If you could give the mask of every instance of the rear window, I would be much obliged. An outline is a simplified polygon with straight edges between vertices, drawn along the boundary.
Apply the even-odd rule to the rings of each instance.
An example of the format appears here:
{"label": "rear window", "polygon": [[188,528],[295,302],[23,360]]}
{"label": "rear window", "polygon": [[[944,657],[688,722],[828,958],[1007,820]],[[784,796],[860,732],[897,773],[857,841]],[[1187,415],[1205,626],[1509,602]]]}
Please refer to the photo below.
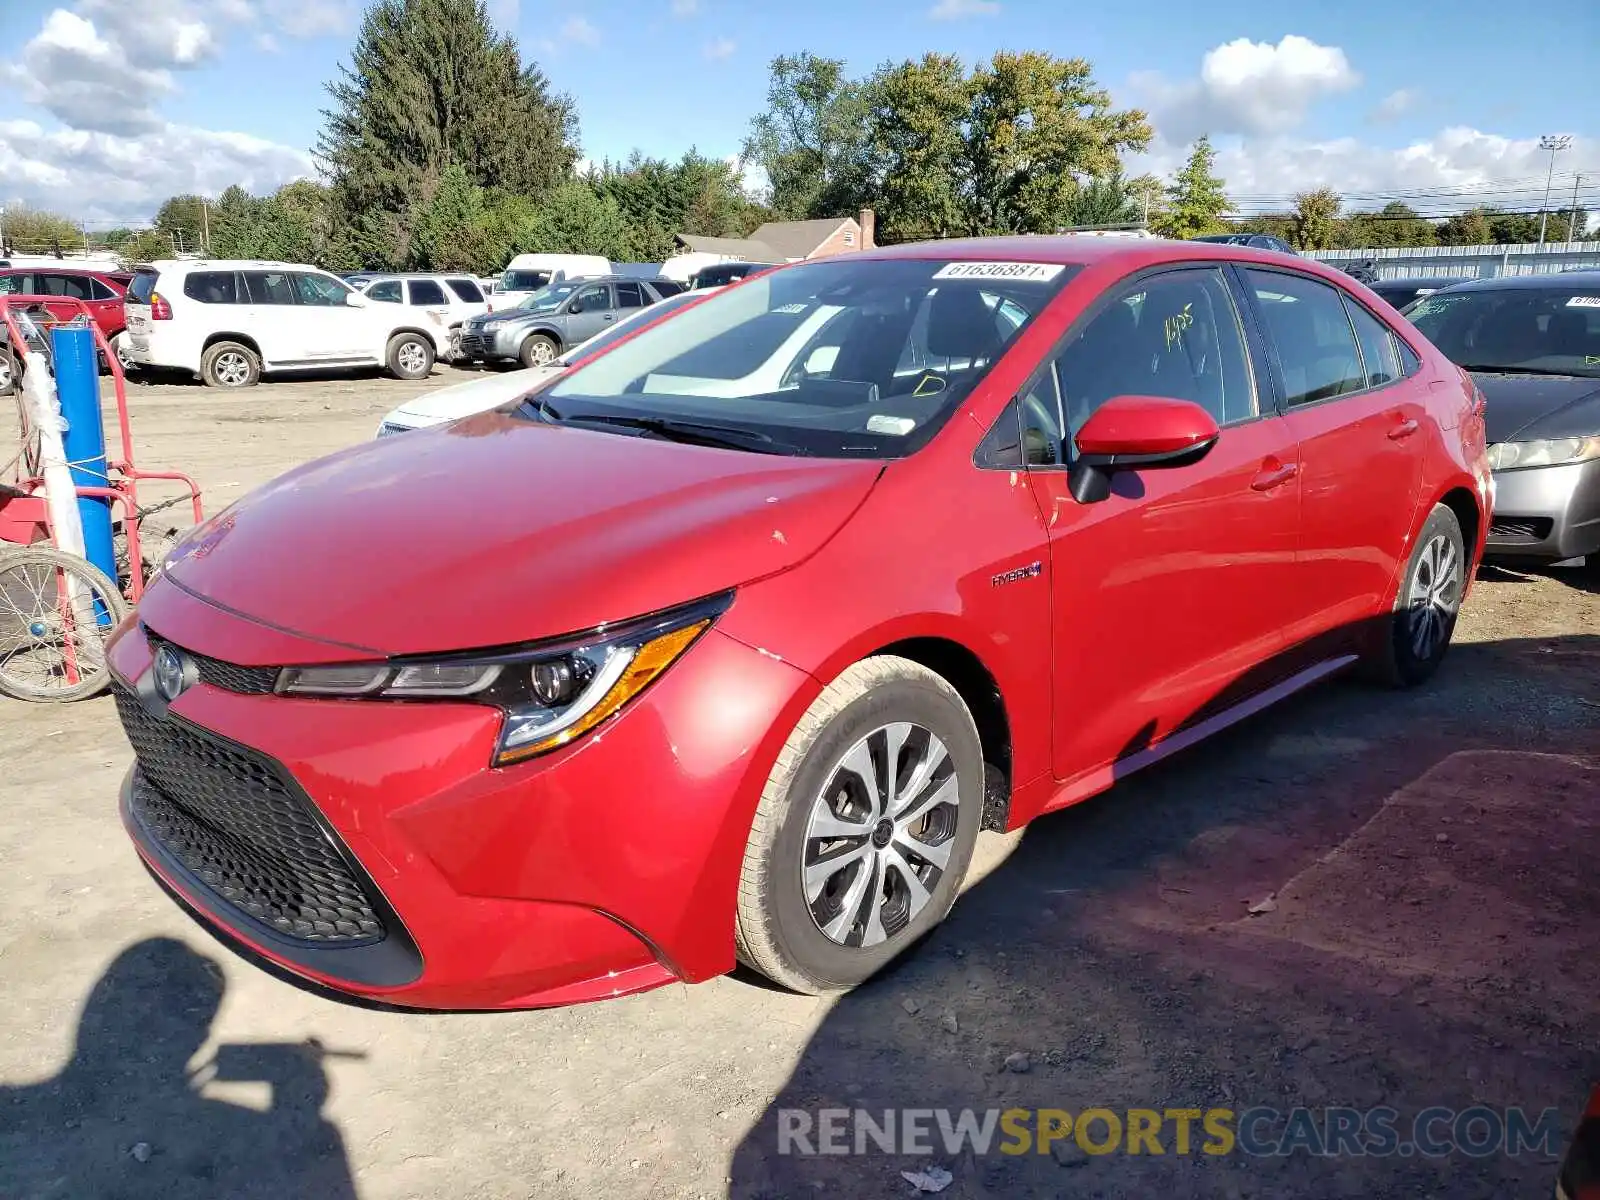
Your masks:
{"label": "rear window", "polygon": [[664,298],[680,294],[685,290],[684,285],[674,280],[663,278],[647,280],[650,287],[660,296]]}
{"label": "rear window", "polygon": [[450,288],[461,301],[469,303],[482,303],[484,298],[481,290],[475,281],[468,279],[459,279],[453,278],[446,281]]}
{"label": "rear window", "polygon": [[206,304],[239,304],[237,276],[234,272],[209,271],[192,273],[185,278],[183,292],[186,297]]}
{"label": "rear window", "polygon": [[151,297],[154,292],[158,276],[154,270],[140,270],[135,273],[128,287],[125,299],[141,304],[149,304]]}
{"label": "rear window", "polygon": [[502,288],[507,291],[536,291],[550,283],[554,272],[547,270],[507,270],[502,277]]}

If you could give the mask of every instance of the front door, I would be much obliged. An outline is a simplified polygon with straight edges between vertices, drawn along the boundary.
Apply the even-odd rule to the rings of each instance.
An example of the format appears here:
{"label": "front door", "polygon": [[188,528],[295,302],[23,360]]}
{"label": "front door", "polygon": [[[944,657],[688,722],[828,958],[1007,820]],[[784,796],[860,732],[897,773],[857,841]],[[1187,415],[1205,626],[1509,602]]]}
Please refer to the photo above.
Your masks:
{"label": "front door", "polygon": [[[1128,760],[1278,681],[1276,657],[1284,646],[1283,628],[1296,613],[1293,579],[1300,495],[1296,443],[1284,420],[1259,398],[1235,297],[1220,266],[1147,273],[1113,290],[1079,326],[1024,398],[1025,413],[1061,413],[1069,436],[1058,453],[1063,465],[1029,472],[1050,538],[1052,562],[1053,758],[1065,799],[1075,798],[1072,782],[1101,787]],[[1070,439],[1099,405],[1117,395],[1156,395],[1194,401],[1215,416],[1222,434],[1207,456],[1190,465],[1118,473],[1107,500],[1081,505],[1070,494],[1065,466],[1071,455]],[[1030,436],[1036,455],[1052,438],[1042,429]]]}
{"label": "front door", "polygon": [[351,306],[346,302],[351,289],[331,276],[308,272],[295,272],[293,277],[299,308],[298,320],[301,324],[308,359],[344,361],[374,358],[375,342],[382,337],[375,327],[378,323],[369,309]]}
{"label": "front door", "polygon": [[617,318],[611,286],[607,284],[595,284],[581,287],[568,303],[566,319],[566,343],[568,347],[580,344],[607,328]]}
{"label": "front door", "polygon": [[1286,422],[1301,451],[1301,525],[1298,572],[1309,606],[1289,636],[1297,643],[1332,634],[1334,643],[1352,648],[1373,613],[1387,610],[1402,559],[1407,553],[1420,495],[1425,408],[1416,390],[1426,384],[1403,378],[1390,328],[1341,289],[1295,272],[1251,268],[1240,271],[1271,344],[1272,370],[1278,372]]}

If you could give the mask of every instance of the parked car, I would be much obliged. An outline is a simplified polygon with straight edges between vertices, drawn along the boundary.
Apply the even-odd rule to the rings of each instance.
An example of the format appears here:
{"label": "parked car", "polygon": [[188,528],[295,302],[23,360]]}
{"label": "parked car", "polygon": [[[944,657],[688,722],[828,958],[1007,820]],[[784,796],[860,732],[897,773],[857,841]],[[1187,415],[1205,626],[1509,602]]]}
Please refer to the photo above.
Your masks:
{"label": "parked car", "polygon": [[372,301],[413,307],[439,313],[449,332],[452,358],[458,355],[460,328],[468,318],[493,311],[493,306],[475,278],[468,275],[426,274],[371,275],[364,284],[353,285]]}
{"label": "parked car", "polygon": [[460,357],[470,361],[499,362],[516,361],[527,367],[549,364],[567,348],[586,340],[632,311],[655,303],[662,298],[652,281],[611,276],[557,282],[529,296],[517,306],[470,319],[463,324],[460,337]]}
{"label": "parked car", "polygon": [[[74,268],[11,267],[0,270],[0,296],[31,295],[68,298],[83,301],[95,322],[125,368],[133,365],[127,357],[123,296],[132,277],[131,273],[97,271]],[[80,314],[77,305],[51,301],[47,299],[43,308],[56,320],[68,320]]]}
{"label": "parked car", "polygon": [[1450,359],[1469,371],[1486,398],[1489,459],[1495,484],[1494,510],[1487,551],[1494,558],[1532,563],[1561,561],[1587,555],[1587,568],[1600,575],[1600,271],[1585,273],[1502,277],[1465,282],[1416,301],[1405,315]]}
{"label": "parked car", "polygon": [[192,371],[211,386],[231,388],[255,385],[263,373],[381,365],[398,378],[413,379],[427,377],[437,357],[450,352],[449,333],[438,314],[374,303],[331,274],[306,265],[262,261],[222,260],[164,260],[138,267],[125,298],[130,359],[137,365]]}
{"label": "parked car", "polygon": [[1397,278],[1393,279],[1379,279],[1368,284],[1369,288],[1397,310],[1402,310],[1419,298],[1464,282],[1461,278]]}
{"label": "parked car", "polygon": [[492,295],[497,308],[514,305],[552,283],[567,280],[608,276],[612,274],[610,260],[594,255],[532,253],[515,255],[502,274]]}
{"label": "parked car", "polygon": [[1241,246],[1290,254],[1298,254],[1285,240],[1275,236],[1259,233],[1230,233],[1200,236],[1190,240],[1201,242]]}
{"label": "parked car", "polygon": [[597,335],[563,353],[548,364],[502,374],[497,373],[449,386],[409,400],[386,415],[379,425],[376,436],[383,437],[443,423],[493,408],[528,392],[639,329],[646,321],[653,321],[718,289],[705,289],[695,293],[681,293],[644,308],[635,309]]}
{"label": "parked car", "polygon": [[[1410,325],[1372,310],[1337,271],[1248,248],[1078,237],[1024,237],[895,246],[786,265],[680,310],[548,382],[530,403],[473,415],[434,432],[371,441],[282,476],[193,531],[107,647],[117,705],[137,757],[120,802],[138,853],[193,914],[283,968],[348,993],[430,1008],[509,1008],[570,1003],[719,975],[740,960],[789,988],[820,993],[857,985],[922,938],[955,902],[980,828],[1011,829],[1083,798],[1334,673],[1360,666],[1395,685],[1419,685],[1440,666],[1488,524],[1489,477],[1476,387]],[[759,391],[732,395],[714,386],[762,367]],[[794,320],[832,311],[799,345]]]}
{"label": "parked car", "polygon": [[724,286],[745,278],[751,274],[770,269],[777,264],[741,261],[717,263],[703,268],[692,275],[687,283],[690,290]]}

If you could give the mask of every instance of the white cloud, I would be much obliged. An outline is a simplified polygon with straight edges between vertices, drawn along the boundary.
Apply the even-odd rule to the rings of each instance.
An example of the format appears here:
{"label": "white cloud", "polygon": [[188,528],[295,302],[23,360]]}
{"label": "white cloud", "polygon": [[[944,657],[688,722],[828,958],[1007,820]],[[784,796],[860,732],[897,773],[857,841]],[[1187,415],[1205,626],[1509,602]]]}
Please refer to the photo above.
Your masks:
{"label": "white cloud", "polygon": [[520,0],[489,0],[488,9],[491,22],[501,33],[514,34],[517,28],[520,17]]}
{"label": "white cloud", "polygon": [[1392,122],[1414,109],[1421,98],[1421,93],[1415,88],[1401,88],[1390,93],[1382,99],[1369,115],[1369,119],[1378,122]]}
{"label": "white cloud", "polygon": [[572,16],[562,23],[558,34],[563,40],[587,46],[597,45],[600,40],[600,32],[592,23],[580,16]]}
{"label": "white cloud", "polygon": [[699,0],[672,0],[671,6],[672,16],[682,19],[696,15],[700,7]]}
{"label": "white cloud", "polygon": [[24,46],[17,62],[0,67],[0,81],[14,85],[26,102],[42,107],[69,127],[126,135],[148,132],[160,126],[154,107],[157,98],[175,89],[170,73],[164,69],[135,67],[124,47],[102,35],[93,22],[65,9],[52,10],[39,33]]}
{"label": "white cloud", "polygon": [[280,48],[280,44],[276,36],[271,33],[263,31],[256,34],[254,41],[257,48],[266,53],[276,53]]}
{"label": "white cloud", "polygon": [[1157,73],[1142,73],[1132,77],[1132,88],[1149,111],[1158,132],[1169,140],[1187,143],[1201,134],[1264,134],[1285,132],[1301,124],[1310,108],[1320,100],[1356,88],[1362,81],[1341,48],[1321,45],[1297,34],[1284,36],[1276,45],[1242,38],[1214,47],[1204,56],[1198,78],[1174,83]]}
{"label": "white cloud", "polygon": [[[360,0],[255,0],[257,10],[264,21],[292,37],[305,38],[345,34],[355,28],[361,8]],[[126,0],[111,0],[115,3],[122,3]]]}
{"label": "white cloud", "polygon": [[306,153],[249,135],[174,125],[133,137],[83,130],[46,131],[32,121],[0,122],[0,185],[5,201],[54,210],[88,221],[139,221],[148,219],[169,195],[192,192],[215,195],[235,182],[258,194],[313,172],[313,163]]}
{"label": "white cloud", "polygon": [[736,44],[732,39],[725,37],[717,37],[705,46],[703,52],[706,58],[712,60],[723,60],[731,57],[737,48]]}
{"label": "white cloud", "polygon": [[1001,6],[998,0],[939,0],[928,12],[929,17],[935,20],[953,20],[967,17],[995,15],[999,13]]}

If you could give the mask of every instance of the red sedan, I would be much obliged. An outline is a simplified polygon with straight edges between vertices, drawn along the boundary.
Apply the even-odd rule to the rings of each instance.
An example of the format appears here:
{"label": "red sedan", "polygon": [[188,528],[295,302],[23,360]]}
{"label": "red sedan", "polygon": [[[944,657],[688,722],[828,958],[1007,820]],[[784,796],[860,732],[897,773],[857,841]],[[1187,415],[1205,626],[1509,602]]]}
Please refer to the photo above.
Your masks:
{"label": "red sedan", "polygon": [[0,267],[0,296],[38,296],[45,308],[58,320],[69,320],[81,311],[75,304],[64,303],[63,298],[84,301],[96,324],[121,357],[125,324],[123,297],[132,278],[131,273],[109,272],[67,267]]}
{"label": "red sedan", "polygon": [[109,649],[121,715],[138,757],[121,793],[124,822],[146,863],[180,902],[227,936],[293,973],[349,993],[420,1007],[509,1009],[586,1000],[725,973],[738,959],[795,990],[841,990],[866,979],[942,919],[953,903],[980,829],[1010,829],[1108,788],[1118,779],[1347,667],[1411,686],[1438,668],[1484,539],[1490,497],[1481,398],[1471,381],[1367,289],[1306,259],[1204,243],[1031,237],[902,246],[781,267],[676,311],[508,408],[351,449],[286,474],[196,530]]}

